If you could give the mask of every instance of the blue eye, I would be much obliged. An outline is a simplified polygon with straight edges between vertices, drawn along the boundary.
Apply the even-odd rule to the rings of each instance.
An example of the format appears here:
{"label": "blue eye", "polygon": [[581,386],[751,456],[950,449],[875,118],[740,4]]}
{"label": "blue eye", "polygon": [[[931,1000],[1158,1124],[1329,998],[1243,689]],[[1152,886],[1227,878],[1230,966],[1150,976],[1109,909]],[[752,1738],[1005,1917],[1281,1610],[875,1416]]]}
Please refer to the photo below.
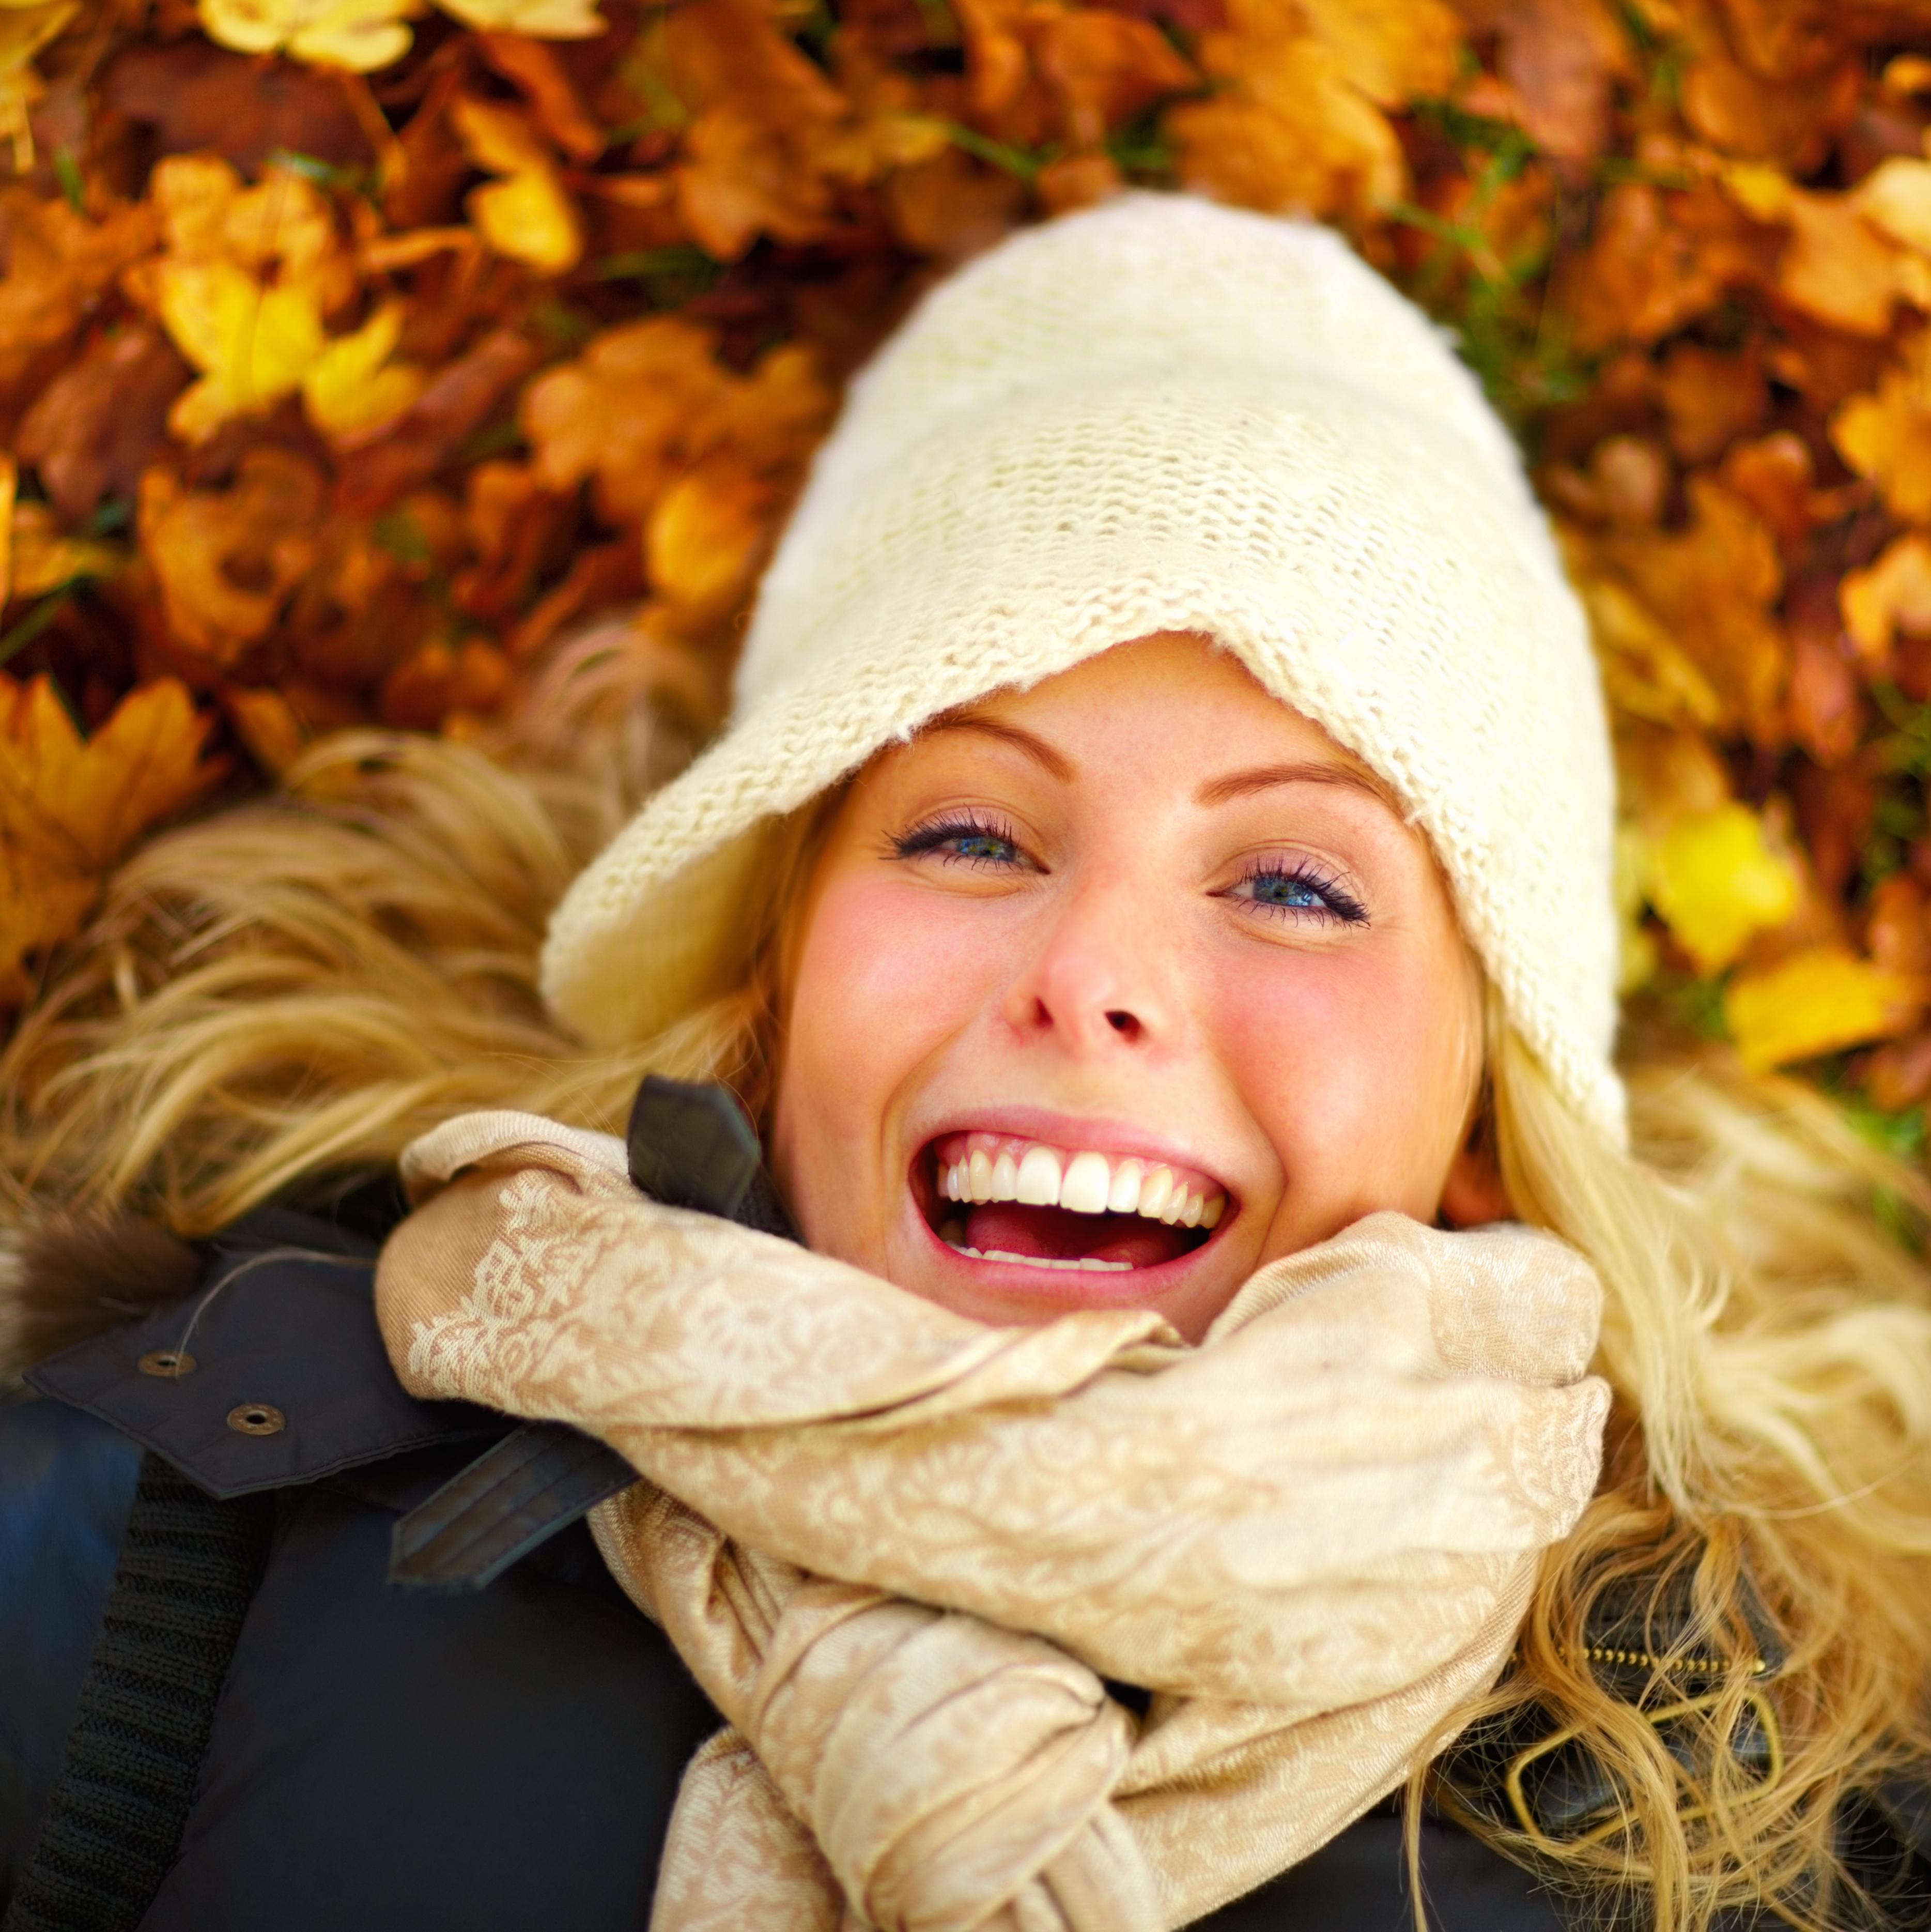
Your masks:
{"label": "blue eye", "polygon": [[1263,862],[1257,865],[1239,880],[1229,896],[1264,911],[1279,916],[1307,915],[1347,924],[1363,923],[1367,919],[1366,908],[1334,879],[1322,877],[1316,869],[1305,864],[1289,868]]}
{"label": "blue eye", "polygon": [[1009,829],[971,817],[941,819],[916,828],[893,841],[892,850],[901,860],[930,854],[947,862],[965,863],[976,868],[1015,866],[1024,863],[1024,854]]}

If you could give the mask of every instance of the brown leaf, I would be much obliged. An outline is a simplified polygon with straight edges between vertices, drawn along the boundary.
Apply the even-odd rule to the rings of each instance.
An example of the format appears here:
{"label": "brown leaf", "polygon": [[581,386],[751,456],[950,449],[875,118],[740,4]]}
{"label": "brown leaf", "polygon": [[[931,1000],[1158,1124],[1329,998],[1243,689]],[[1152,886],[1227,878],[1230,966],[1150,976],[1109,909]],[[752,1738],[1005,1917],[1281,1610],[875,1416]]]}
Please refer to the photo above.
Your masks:
{"label": "brown leaf", "polygon": [[1521,124],[1540,148],[1549,154],[1576,158],[1592,157],[1602,151],[1609,137],[1611,92],[1613,82],[1633,71],[1627,40],[1606,0],[1457,0],[1457,10],[1474,30],[1498,37],[1501,74],[1515,92]]}
{"label": "brown leaf", "polygon": [[497,406],[539,359],[535,346],[515,329],[499,328],[434,374],[408,410],[376,441],[347,455],[340,466],[338,497],[342,507],[352,514],[370,514],[427,481],[448,461],[459,445],[482,426]]}
{"label": "brown leaf", "polygon": [[1698,236],[1684,219],[1688,196],[1665,196],[1648,184],[1628,182],[1612,188],[1603,200],[1588,250],[1561,268],[1556,296],[1570,318],[1578,346],[1594,351],[1619,341],[1651,342],[1668,334],[1716,304],[1730,278],[1732,264],[1725,256],[1700,244]]}
{"label": "brown leaf", "polygon": [[1788,700],[1792,734],[1819,764],[1828,766],[1842,764],[1855,751],[1862,734],[1863,709],[1860,685],[1852,668],[1856,646],[1845,632],[1839,616],[1834,580],[1817,575],[1795,586],[1786,601],[1786,618],[1792,648]]}
{"label": "brown leaf", "polygon": [[973,161],[955,148],[949,148],[931,160],[894,172],[883,184],[881,196],[894,238],[913,253],[943,263],[958,262],[998,242],[1019,218],[1026,202],[1025,187],[1010,174]]}
{"label": "brown leaf", "polygon": [[70,521],[82,520],[109,494],[133,501],[142,474],[164,438],[168,409],[189,380],[191,370],[163,334],[146,325],[136,324],[94,338],[82,355],[45,388],[22,419],[15,445],[20,458],[34,466],[49,497]]}
{"label": "brown leaf", "polygon": [[1759,356],[1752,347],[1725,353],[1687,343],[1675,346],[1665,358],[1658,380],[1658,394],[1669,421],[1671,446],[1685,463],[1701,464],[1721,454],[1733,440],[1755,428],[1768,410],[1769,395]]}
{"label": "brown leaf", "polygon": [[300,153],[345,168],[373,159],[367,139],[341,83],[331,74],[289,62],[243,61],[197,38],[168,46],[136,44],[118,56],[101,77],[99,96],[104,111],[136,130],[150,152],[165,154],[213,152],[252,176],[277,152]]}

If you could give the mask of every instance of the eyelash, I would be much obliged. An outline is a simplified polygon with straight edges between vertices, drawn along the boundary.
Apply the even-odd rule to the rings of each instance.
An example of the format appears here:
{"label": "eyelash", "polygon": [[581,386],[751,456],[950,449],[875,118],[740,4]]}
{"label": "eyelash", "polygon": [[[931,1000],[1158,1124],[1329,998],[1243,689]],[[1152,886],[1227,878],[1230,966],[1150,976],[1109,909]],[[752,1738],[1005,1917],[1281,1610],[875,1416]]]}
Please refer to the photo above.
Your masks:
{"label": "eyelash", "polygon": [[[1288,862],[1263,859],[1251,862],[1226,896],[1267,917],[1308,916],[1348,925],[1366,923],[1368,910],[1333,874],[1306,860]],[[916,827],[892,841],[892,853],[902,860],[932,854],[946,863],[969,865],[976,869],[1009,864],[1012,860],[986,852],[944,851],[949,844],[973,841],[1006,846],[1015,857],[1020,850],[1017,837],[1010,825],[994,817],[965,812],[948,816]],[[1236,898],[1239,889],[1276,881],[1283,886],[1315,894],[1324,902],[1319,905],[1297,905],[1249,897]]]}
{"label": "eyelash", "polygon": [[1251,898],[1241,902],[1263,915],[1285,916],[1301,914],[1347,925],[1366,924],[1369,916],[1366,908],[1342,885],[1339,878],[1308,860],[1290,861],[1263,859],[1251,861],[1237,883],[1237,888],[1277,880],[1282,886],[1315,894],[1324,903],[1318,906],[1298,906]]}
{"label": "eyelash", "polygon": [[1003,844],[1015,856],[1019,850],[1018,838],[1010,825],[994,818],[966,812],[940,818],[916,827],[892,840],[894,856],[902,860],[934,854],[945,863],[970,865],[976,868],[1008,862],[991,854],[941,851],[940,848],[954,841],[976,840]]}

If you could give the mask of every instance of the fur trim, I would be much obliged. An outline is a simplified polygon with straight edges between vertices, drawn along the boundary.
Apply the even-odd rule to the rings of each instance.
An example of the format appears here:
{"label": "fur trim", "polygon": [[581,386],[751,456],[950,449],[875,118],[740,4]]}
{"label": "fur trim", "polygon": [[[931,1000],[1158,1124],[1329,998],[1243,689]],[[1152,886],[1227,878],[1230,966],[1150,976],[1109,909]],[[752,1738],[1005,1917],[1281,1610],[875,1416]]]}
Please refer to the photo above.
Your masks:
{"label": "fur trim", "polygon": [[0,1374],[14,1377],[45,1359],[107,1330],[142,1319],[193,1292],[201,1275],[202,1262],[196,1250],[154,1222],[130,1216],[64,1215],[43,1219],[0,1234]]}

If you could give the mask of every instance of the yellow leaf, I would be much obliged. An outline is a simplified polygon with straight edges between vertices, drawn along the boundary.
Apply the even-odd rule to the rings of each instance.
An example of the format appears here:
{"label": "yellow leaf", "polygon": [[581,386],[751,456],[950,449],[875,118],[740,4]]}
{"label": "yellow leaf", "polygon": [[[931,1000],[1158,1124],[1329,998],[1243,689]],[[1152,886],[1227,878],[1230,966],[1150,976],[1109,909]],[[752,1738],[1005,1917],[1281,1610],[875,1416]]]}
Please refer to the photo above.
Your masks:
{"label": "yellow leaf", "polygon": [[192,802],[220,772],[202,758],[208,721],[196,714],[184,686],[166,678],[133,691],[91,737],[83,740],[44,676],[22,687],[0,673],[0,1002],[16,1002],[28,991],[23,958],[70,937],[85,916],[106,870],[152,823]]}
{"label": "yellow leaf", "polygon": [[1702,973],[1711,974],[1735,962],[1754,932],[1780,925],[1796,911],[1799,901],[1799,884],[1787,863],[1769,848],[1757,815],[1734,802],[1708,813],[1688,816],[1674,823],[1651,847],[1648,867],[1649,901]]}
{"label": "yellow leaf", "polygon": [[1733,161],[1723,166],[1720,178],[1731,198],[1753,219],[1767,224],[1777,224],[1786,220],[1797,190],[1783,171],[1765,162]]}
{"label": "yellow leaf", "polygon": [[1759,1070],[1813,1057],[1894,1033],[1911,1021],[1915,1007],[1914,989],[1904,980],[1837,946],[1825,946],[1798,954],[1759,972],[1740,975],[1726,990],[1723,1004],[1725,1022],[1746,1065]]}
{"label": "yellow leaf", "polygon": [[298,388],[322,352],[325,340],[319,301],[313,286],[300,283],[264,289],[246,270],[226,261],[205,265],[170,262],[162,264],[155,277],[158,313],[169,334],[188,360],[205,372],[202,379],[178,398],[168,417],[170,428],[186,441],[202,442],[234,416],[262,413]]}
{"label": "yellow leaf", "polygon": [[538,38],[584,38],[607,32],[609,25],[597,11],[597,0],[436,0],[442,10],[478,31],[513,32]]}
{"label": "yellow leaf", "polygon": [[424,372],[414,364],[388,362],[400,334],[403,312],[393,303],[378,310],[360,329],[329,341],[301,384],[306,411],[312,423],[331,437],[349,438],[389,422],[410,406],[424,385]]}
{"label": "yellow leaf", "polygon": [[584,243],[581,222],[576,208],[551,171],[523,172],[476,188],[468,197],[465,206],[477,230],[498,254],[520,262],[544,274],[566,273],[580,259]]}
{"label": "yellow leaf", "polygon": [[200,22],[210,38],[223,46],[249,54],[285,53],[307,63],[364,73],[385,67],[400,58],[412,44],[412,32],[400,22],[421,12],[421,0],[197,0]]}
{"label": "yellow leaf", "polygon": [[512,110],[472,97],[461,97],[453,104],[452,117],[460,140],[472,164],[505,178],[478,187],[466,199],[466,207],[476,228],[496,253],[549,275],[565,273],[581,258],[584,240],[580,214],[563,188],[550,155],[520,115]]}

